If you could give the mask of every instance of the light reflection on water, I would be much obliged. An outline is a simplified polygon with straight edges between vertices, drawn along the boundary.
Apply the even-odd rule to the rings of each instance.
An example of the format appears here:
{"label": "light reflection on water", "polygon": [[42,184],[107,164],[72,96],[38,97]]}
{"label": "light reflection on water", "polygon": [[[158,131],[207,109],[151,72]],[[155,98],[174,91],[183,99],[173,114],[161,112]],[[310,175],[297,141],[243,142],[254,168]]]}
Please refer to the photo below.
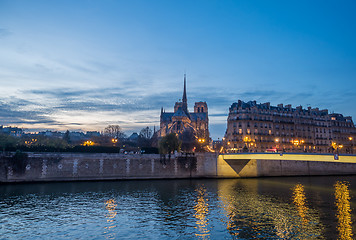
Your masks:
{"label": "light reflection on water", "polygon": [[[105,231],[103,232],[108,236],[105,238],[110,239],[114,239],[115,234],[114,233],[112,230],[112,229],[117,227],[117,226],[114,220],[117,213],[116,209],[117,205],[114,199],[110,199],[105,202],[106,208],[108,211],[107,215],[106,215],[108,226],[104,227]],[[110,235],[107,235],[108,234]]]}
{"label": "light reflection on water", "polygon": [[99,182],[53,183],[0,185],[0,239],[122,239],[353,239],[355,230],[355,209],[356,176],[350,177],[322,177],[243,179],[209,180],[166,180]]}
{"label": "light reflection on water", "polygon": [[336,199],[335,203],[337,207],[337,211],[338,227],[337,227],[339,235],[339,239],[344,240],[352,240],[353,238],[352,227],[351,212],[350,201],[350,196],[348,186],[349,186],[349,182],[345,181],[337,181],[334,186],[335,190],[335,199]]}
{"label": "light reflection on water", "polygon": [[308,212],[308,209],[306,205],[306,198],[303,185],[298,183],[293,189],[293,201],[295,204],[297,208],[299,215],[302,219],[303,220],[303,224],[307,224],[308,222],[306,216]]}
{"label": "light reflection on water", "polygon": [[197,189],[196,188],[197,196],[196,204],[194,207],[195,212],[194,216],[197,220],[196,221],[197,227],[199,231],[200,232],[195,235],[203,239],[208,239],[209,235],[208,223],[208,219],[207,217],[209,209],[208,208],[208,199],[206,193],[206,189],[202,186]]}

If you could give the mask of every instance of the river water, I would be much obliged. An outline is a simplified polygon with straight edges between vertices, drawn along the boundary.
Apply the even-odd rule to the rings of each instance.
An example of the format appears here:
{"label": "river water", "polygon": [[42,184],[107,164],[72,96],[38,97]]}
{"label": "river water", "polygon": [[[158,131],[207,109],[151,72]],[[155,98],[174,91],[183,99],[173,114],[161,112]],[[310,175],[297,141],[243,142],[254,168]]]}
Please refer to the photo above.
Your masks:
{"label": "river water", "polygon": [[240,179],[168,180],[112,181],[15,184],[0,185],[0,239],[352,239],[356,238],[356,176],[334,177],[298,177],[276,178]]}

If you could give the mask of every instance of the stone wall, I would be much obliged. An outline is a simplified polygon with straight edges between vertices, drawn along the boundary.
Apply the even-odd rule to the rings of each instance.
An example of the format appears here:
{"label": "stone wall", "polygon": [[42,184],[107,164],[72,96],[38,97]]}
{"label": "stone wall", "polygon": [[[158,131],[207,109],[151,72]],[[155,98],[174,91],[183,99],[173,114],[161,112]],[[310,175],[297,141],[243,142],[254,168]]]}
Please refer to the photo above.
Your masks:
{"label": "stone wall", "polygon": [[282,154],[241,154],[219,155],[212,153],[198,153],[193,156],[177,155],[170,158],[155,154],[129,155],[110,153],[103,154],[95,153],[28,153],[26,154],[12,154],[0,156],[0,182],[50,181],[106,180],[133,179],[198,178],[228,178],[251,177],[286,176],[338,175],[356,174],[356,156],[340,156],[339,160],[334,160],[334,155]]}
{"label": "stone wall", "polygon": [[112,154],[74,153],[28,153],[18,158],[14,154],[7,156],[1,156],[0,163],[0,182],[7,182],[38,181],[66,181],[89,180],[130,179],[181,178],[193,178],[215,176],[216,162],[217,156],[214,154],[197,154],[196,156],[174,155],[170,159],[157,154],[137,155]]}

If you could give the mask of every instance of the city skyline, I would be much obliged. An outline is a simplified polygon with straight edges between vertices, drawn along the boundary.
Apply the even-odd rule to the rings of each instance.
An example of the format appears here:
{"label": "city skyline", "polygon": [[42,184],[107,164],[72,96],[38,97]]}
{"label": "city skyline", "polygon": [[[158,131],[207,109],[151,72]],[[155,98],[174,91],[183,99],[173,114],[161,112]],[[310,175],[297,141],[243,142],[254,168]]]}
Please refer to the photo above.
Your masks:
{"label": "city skyline", "polygon": [[158,127],[161,107],[169,111],[173,110],[172,103],[180,99],[183,87],[183,74],[187,72],[187,88],[188,106],[191,111],[196,101],[206,101],[209,107],[209,129],[213,139],[222,138],[225,133],[229,107],[238,100],[289,104],[324,109],[355,118],[356,82],[356,31],[354,27],[356,3],[352,1],[344,1],[342,5],[331,1],[296,2],[232,1],[182,1],[176,2],[154,1],[150,2],[140,1],[75,1],[0,1],[0,79],[2,93],[0,99],[0,125],[12,125],[36,130],[47,129],[63,131],[68,129],[85,131],[100,130],[111,124],[119,124],[128,135],[147,126]]}

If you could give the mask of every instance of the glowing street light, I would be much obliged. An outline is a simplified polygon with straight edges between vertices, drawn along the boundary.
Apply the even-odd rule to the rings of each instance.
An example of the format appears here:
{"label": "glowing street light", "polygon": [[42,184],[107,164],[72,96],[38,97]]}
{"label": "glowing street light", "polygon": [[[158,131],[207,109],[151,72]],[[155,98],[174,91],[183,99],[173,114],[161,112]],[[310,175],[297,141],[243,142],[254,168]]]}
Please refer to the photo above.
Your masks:
{"label": "glowing street light", "polygon": [[83,145],[86,146],[93,146],[94,144],[94,142],[90,140],[88,140],[84,142]]}
{"label": "glowing street light", "polygon": [[197,140],[201,143],[204,143],[205,141],[205,139],[201,138],[200,138]]}

